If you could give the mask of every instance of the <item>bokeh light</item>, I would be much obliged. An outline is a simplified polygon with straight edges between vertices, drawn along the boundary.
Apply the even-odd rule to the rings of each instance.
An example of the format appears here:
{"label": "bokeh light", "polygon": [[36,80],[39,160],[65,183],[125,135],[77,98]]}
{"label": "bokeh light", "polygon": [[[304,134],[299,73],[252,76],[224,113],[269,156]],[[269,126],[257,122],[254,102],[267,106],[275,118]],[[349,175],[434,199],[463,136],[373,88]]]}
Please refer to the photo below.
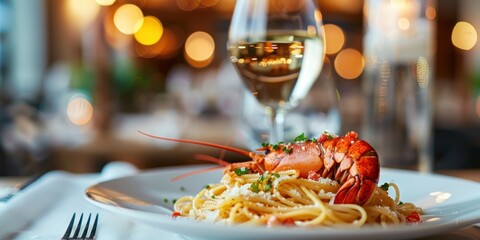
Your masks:
{"label": "bokeh light", "polygon": [[358,77],[363,71],[364,67],[364,59],[361,53],[354,49],[348,48],[339,52],[334,62],[334,66],[336,71],[342,78],[349,79],[354,79]]}
{"label": "bokeh light", "polygon": [[144,17],[142,12],[140,8],[133,4],[126,4],[119,7],[116,11],[114,15],[114,23],[118,30],[123,33],[129,35],[133,34],[138,31],[141,27],[143,23],[143,19]]}
{"label": "bokeh light", "polygon": [[428,6],[425,11],[425,16],[426,14],[427,19],[432,20],[436,18],[437,13],[435,8],[431,6]]}
{"label": "bokeh light", "polygon": [[109,6],[113,4],[116,0],[96,0],[97,4],[104,6]]}
{"label": "bokeh light", "polygon": [[74,97],[76,98],[72,98],[68,104],[67,110],[67,114],[68,118],[73,124],[81,126],[86,124],[90,122],[92,118],[93,114],[93,107],[92,105],[86,98],[82,97]]}
{"label": "bokeh light", "polygon": [[198,8],[201,2],[201,0],[176,0],[176,1],[178,8],[184,11],[192,11]]}
{"label": "bokeh light", "polygon": [[377,106],[376,107],[379,119],[382,120],[386,117],[387,117],[387,113],[390,111],[389,107],[388,100],[390,97],[389,89],[391,84],[390,80],[392,76],[392,72],[390,64],[388,61],[383,61],[380,65],[379,72],[378,72],[380,79],[379,85],[378,92],[375,97],[377,102]]}
{"label": "bokeh light", "polygon": [[473,25],[467,22],[459,21],[455,26],[452,32],[451,39],[454,46],[460,49],[464,50],[468,50],[472,49],[475,45],[477,41],[477,33]]}
{"label": "bokeh light", "polygon": [[398,20],[398,27],[402,30],[408,30],[410,27],[410,20],[408,18],[404,17]]}
{"label": "bokeh light", "polygon": [[107,10],[105,15],[103,25],[104,23],[104,32],[105,38],[108,44],[112,47],[116,49],[125,49],[129,46],[132,41],[132,38],[128,35],[126,35],[120,32],[116,27],[113,20],[115,11],[111,10]]}
{"label": "bokeh light", "polygon": [[325,24],[324,27],[325,32],[326,50],[326,54],[334,54],[341,50],[344,45],[345,41],[345,36],[344,32],[339,26],[332,24]]}
{"label": "bokeh light", "polygon": [[420,57],[417,59],[416,68],[417,81],[420,88],[424,88],[428,87],[430,80],[430,70],[428,60],[424,57]]}
{"label": "bokeh light", "polygon": [[136,44],[134,49],[137,55],[141,57],[148,58],[153,58],[155,57],[161,59],[165,59],[173,57],[177,54],[181,47],[185,37],[183,31],[179,28],[175,26],[168,26],[170,27],[165,27],[162,36],[158,42],[152,45],[147,46],[140,44]]}
{"label": "bokeh light", "polygon": [[80,1],[76,0],[69,0],[65,3],[68,10],[68,14],[67,15],[70,20],[82,31],[98,14],[100,10],[100,5],[96,4],[94,0],[84,0]]}
{"label": "bokeh light", "polygon": [[187,39],[185,43],[185,58],[192,66],[197,67],[203,67],[209,64],[212,59],[215,48],[215,43],[212,37],[208,33],[199,31],[191,34]]}
{"label": "bokeh light", "polygon": [[140,43],[144,45],[152,45],[158,42],[162,36],[163,32],[163,27],[160,21],[156,17],[152,16],[148,16],[143,18],[143,23],[140,29],[136,32],[134,34],[135,39]]}

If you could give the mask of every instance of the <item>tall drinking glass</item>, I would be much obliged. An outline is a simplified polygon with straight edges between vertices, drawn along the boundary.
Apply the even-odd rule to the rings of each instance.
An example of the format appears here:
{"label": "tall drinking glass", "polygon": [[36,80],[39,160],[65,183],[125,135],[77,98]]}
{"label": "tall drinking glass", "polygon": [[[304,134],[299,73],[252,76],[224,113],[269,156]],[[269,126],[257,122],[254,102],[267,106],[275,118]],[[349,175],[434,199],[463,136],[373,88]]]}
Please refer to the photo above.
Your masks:
{"label": "tall drinking glass", "polygon": [[321,71],[324,59],[324,37],[321,14],[316,5],[316,1],[304,0],[237,0],[230,27],[227,47],[230,55],[230,59],[247,88],[265,108],[270,120],[269,142],[278,142],[284,140],[284,130],[285,114],[299,103],[307,94],[314,83],[318,78]]}
{"label": "tall drinking glass", "polygon": [[429,172],[433,171],[432,104],[432,99],[435,45],[435,25],[436,17],[435,0],[405,0],[401,1],[379,0],[366,0],[365,5],[365,17],[366,29],[364,37],[364,54],[366,61],[363,83],[364,98],[366,103],[364,116],[363,137],[376,147],[382,167],[401,168]]}

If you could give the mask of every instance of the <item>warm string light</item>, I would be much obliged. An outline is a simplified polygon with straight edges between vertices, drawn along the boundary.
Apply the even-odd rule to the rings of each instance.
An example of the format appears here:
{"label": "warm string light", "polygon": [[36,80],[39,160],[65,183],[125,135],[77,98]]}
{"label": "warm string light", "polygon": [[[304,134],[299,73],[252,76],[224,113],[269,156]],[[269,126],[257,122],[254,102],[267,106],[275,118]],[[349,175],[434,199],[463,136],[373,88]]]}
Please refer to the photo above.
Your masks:
{"label": "warm string light", "polygon": [[356,78],[360,76],[363,71],[365,63],[362,54],[357,50],[351,48],[347,48],[339,52],[334,62],[334,66],[337,73],[343,78],[351,80]]}
{"label": "warm string light", "polygon": [[201,68],[209,65],[213,58],[215,47],[215,43],[213,38],[206,32],[199,31],[191,34],[187,39],[185,43],[185,58],[188,63],[194,67]]}
{"label": "warm string light", "polygon": [[126,49],[130,44],[132,40],[131,36],[129,35],[124,34],[118,30],[113,20],[115,11],[111,9],[109,9],[106,13],[103,21],[104,31],[104,35],[107,42],[113,48],[121,50],[122,49]]}
{"label": "warm string light", "polygon": [[70,100],[67,107],[67,115],[69,120],[74,124],[80,126],[88,124],[91,120],[93,115],[93,107],[92,105],[86,98],[82,97],[75,97]]}
{"label": "warm string light", "polygon": [[383,120],[387,115],[387,114],[390,110],[388,105],[389,91],[388,93],[389,85],[393,83],[390,81],[391,77],[391,72],[392,72],[390,64],[386,61],[379,63],[379,68],[378,73],[380,77],[380,83],[377,94],[376,93],[377,103],[376,110],[379,117],[379,120]]}
{"label": "warm string light", "polygon": [[428,6],[425,11],[425,16],[426,14],[427,19],[432,20],[436,18],[437,13],[435,8],[431,6]]}
{"label": "warm string light", "polygon": [[460,49],[465,50],[469,50],[471,49],[476,45],[477,41],[477,33],[474,26],[468,22],[460,21],[461,22],[457,22],[452,32],[451,39],[452,42],[454,46]]}
{"label": "warm string light", "polygon": [[163,26],[160,21],[156,17],[152,16],[147,16],[143,18],[143,23],[139,30],[136,32],[134,34],[135,39],[140,43],[144,45],[152,45],[158,42],[162,36],[163,32]]}
{"label": "warm string light", "polygon": [[332,24],[325,24],[324,27],[325,35],[326,49],[325,53],[328,54],[334,54],[338,52],[343,48],[345,41],[345,36],[344,32],[339,26]]}
{"label": "warm string light", "polygon": [[93,21],[100,11],[100,5],[96,4],[94,0],[84,0],[80,1],[76,0],[68,0],[65,5],[67,12],[67,16],[72,23],[81,31],[89,25]]}
{"label": "warm string light", "polygon": [[143,23],[143,17],[144,19],[143,13],[139,7],[133,4],[126,4],[119,7],[115,12],[113,21],[118,30],[124,34],[131,35],[138,31],[141,27]]}
{"label": "warm string light", "polygon": [[420,88],[427,88],[429,84],[430,80],[430,69],[428,61],[425,57],[420,57],[417,59],[416,68],[417,81]]}

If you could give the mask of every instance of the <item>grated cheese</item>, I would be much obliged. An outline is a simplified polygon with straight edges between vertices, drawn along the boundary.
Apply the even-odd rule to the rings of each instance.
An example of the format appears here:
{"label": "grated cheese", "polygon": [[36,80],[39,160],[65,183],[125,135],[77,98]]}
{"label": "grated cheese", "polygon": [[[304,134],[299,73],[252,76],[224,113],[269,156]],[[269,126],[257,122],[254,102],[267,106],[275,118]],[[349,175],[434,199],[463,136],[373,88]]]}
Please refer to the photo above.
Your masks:
{"label": "grated cheese", "polygon": [[215,223],[217,220],[219,216],[219,211],[217,210],[213,210],[215,211],[205,211],[204,213],[204,217],[205,215],[204,221],[210,223]]}
{"label": "grated cheese", "polygon": [[248,197],[259,196],[270,200],[273,195],[269,192],[259,191],[258,193],[252,192],[250,188],[250,184],[243,184],[245,185],[235,186],[229,188],[223,193],[221,194],[224,194],[225,198],[232,198],[240,196]]}
{"label": "grated cheese", "polygon": [[337,186],[339,183],[335,180],[333,180],[329,178],[323,178],[321,176],[318,180],[319,183],[325,184],[333,186]]}
{"label": "grated cheese", "polygon": [[333,198],[334,196],[335,198],[335,193],[329,192],[325,192],[324,189],[322,189],[319,191],[319,195],[321,195]]}

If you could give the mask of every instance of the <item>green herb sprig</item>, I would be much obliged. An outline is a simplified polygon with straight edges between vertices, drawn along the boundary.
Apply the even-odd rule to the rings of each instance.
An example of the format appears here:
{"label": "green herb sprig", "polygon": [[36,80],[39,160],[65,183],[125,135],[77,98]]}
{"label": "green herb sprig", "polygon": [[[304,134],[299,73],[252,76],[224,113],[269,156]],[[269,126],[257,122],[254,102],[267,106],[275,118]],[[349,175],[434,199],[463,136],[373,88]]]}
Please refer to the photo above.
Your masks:
{"label": "green herb sprig", "polygon": [[273,186],[273,182],[275,178],[276,179],[280,178],[280,175],[277,173],[270,173],[267,171],[261,175],[258,180],[250,185],[250,188],[252,192],[257,193],[261,191],[267,192],[271,190]]}
{"label": "green herb sprig", "polygon": [[301,133],[301,134],[296,137],[295,137],[293,141],[296,142],[302,142],[310,140],[308,139],[310,138],[306,137],[304,133]]}
{"label": "green herb sprig", "polygon": [[242,168],[235,168],[234,171],[237,176],[240,176],[250,173],[250,170],[249,169],[245,167],[240,167]]}
{"label": "green herb sprig", "polygon": [[326,136],[328,140],[332,140],[333,138],[333,136],[331,135],[332,134],[326,131],[324,131],[324,133]]}
{"label": "green herb sprig", "polygon": [[286,147],[288,146],[283,146],[282,150],[288,154],[292,152],[294,150],[291,148]]}
{"label": "green herb sprig", "polygon": [[385,183],[380,186],[380,188],[386,191],[388,191],[389,187],[389,184],[385,182]]}

